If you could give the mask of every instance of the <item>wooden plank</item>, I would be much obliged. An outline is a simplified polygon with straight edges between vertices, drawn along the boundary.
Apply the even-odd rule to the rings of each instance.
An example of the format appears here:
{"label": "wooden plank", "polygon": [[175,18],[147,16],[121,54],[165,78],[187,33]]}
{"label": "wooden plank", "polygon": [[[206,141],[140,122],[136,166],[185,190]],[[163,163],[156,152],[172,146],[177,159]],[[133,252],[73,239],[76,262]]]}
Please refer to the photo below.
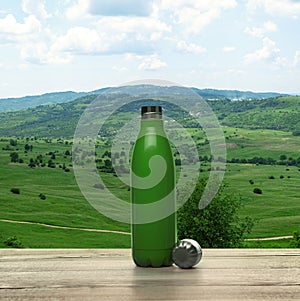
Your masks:
{"label": "wooden plank", "polygon": [[1,249],[0,254],[0,300],[165,300],[300,300],[300,249],[203,249],[203,257],[198,267],[190,270],[183,270],[176,267],[160,268],[137,268],[132,262],[129,249]]}

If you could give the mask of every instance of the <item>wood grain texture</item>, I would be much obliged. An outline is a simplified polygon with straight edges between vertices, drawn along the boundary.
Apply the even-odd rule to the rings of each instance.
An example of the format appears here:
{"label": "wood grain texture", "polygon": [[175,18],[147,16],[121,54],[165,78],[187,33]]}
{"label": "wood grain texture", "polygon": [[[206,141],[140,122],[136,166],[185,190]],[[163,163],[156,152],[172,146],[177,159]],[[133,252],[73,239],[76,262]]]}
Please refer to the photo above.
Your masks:
{"label": "wood grain texture", "polygon": [[130,249],[1,249],[0,254],[0,300],[124,300],[249,300],[300,300],[300,249],[203,249],[203,257],[200,263],[195,269],[183,270],[176,267],[160,268],[138,268],[132,263]]}

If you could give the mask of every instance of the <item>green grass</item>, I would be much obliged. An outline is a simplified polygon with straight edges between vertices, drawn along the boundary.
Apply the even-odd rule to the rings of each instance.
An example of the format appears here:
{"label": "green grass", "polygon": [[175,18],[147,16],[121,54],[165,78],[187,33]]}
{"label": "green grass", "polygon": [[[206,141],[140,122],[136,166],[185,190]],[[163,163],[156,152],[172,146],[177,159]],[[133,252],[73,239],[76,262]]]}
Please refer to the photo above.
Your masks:
{"label": "green grass", "polygon": [[38,225],[29,225],[0,222],[0,248],[5,248],[9,247],[3,242],[7,239],[15,236],[22,245],[23,247],[28,248],[28,247],[33,248],[129,248],[130,244],[131,236],[129,235],[109,233],[97,233],[78,230],[56,229],[46,227]]}
{"label": "green grass", "polygon": [[282,239],[278,240],[262,241],[245,241],[244,243],[244,247],[247,248],[289,248],[293,247],[293,240],[291,239]]}
{"label": "green grass", "polygon": [[299,149],[300,145],[300,136],[294,136],[289,132],[269,130],[251,130],[239,128],[223,127],[224,134],[228,148],[227,151],[228,159],[237,158],[244,158],[249,159],[256,156],[266,158],[271,157],[279,161],[281,155],[285,154],[289,157],[297,158],[300,157]]}
{"label": "green grass", "polygon": [[[24,165],[9,163],[1,169],[0,183],[0,219],[5,219],[43,223],[53,225],[110,230],[118,230],[130,232],[130,227],[129,225],[116,222],[104,216],[97,211],[85,200],[77,186],[74,176],[72,172],[67,173],[58,168],[53,169],[45,167],[40,167],[32,169]],[[10,237],[16,236],[21,242],[24,247],[39,248],[46,248],[50,247],[57,248],[75,248],[130,247],[130,236],[126,235],[106,233],[98,233],[86,232],[78,230],[56,229],[48,228],[37,225],[29,225],[5,223],[0,222],[0,247],[5,247],[4,240]],[[18,195],[10,193],[10,187],[15,187],[19,188],[21,193]],[[42,193],[46,195],[46,200],[41,200],[38,193]]]}
{"label": "green grass", "polygon": [[[239,194],[243,201],[244,206],[241,212],[242,216],[251,216],[257,220],[251,234],[249,237],[268,237],[286,235],[292,235],[294,231],[300,229],[300,202],[299,198],[300,176],[300,172],[298,167],[292,167],[278,166],[229,164],[225,176],[225,181],[228,191]],[[252,192],[255,187],[262,189],[262,196]],[[249,180],[254,180],[254,185],[249,184]],[[269,176],[274,176],[275,179],[269,179]],[[280,179],[283,174],[284,178]]]}
{"label": "green grass", "polygon": [[[81,193],[77,185],[72,168],[71,156],[66,156],[65,152],[71,150],[70,140],[52,139],[52,144],[42,139],[27,141],[23,139],[17,139],[18,144],[9,151],[1,149],[10,144],[10,139],[0,139],[0,219],[36,222],[55,225],[96,229],[117,230],[129,232],[131,226],[114,221],[102,215],[87,202]],[[244,164],[228,164],[224,180],[228,192],[241,195],[244,206],[239,214],[243,216],[251,216],[257,221],[249,237],[268,237],[290,235],[295,231],[300,229],[300,204],[299,200],[300,174],[299,167],[294,166],[288,167],[281,165],[275,166]],[[16,236],[25,247],[130,247],[130,237],[118,234],[109,234],[85,232],[77,230],[55,229],[48,228],[37,225],[22,225],[6,223],[0,223],[0,247],[6,247],[3,240]],[[300,137],[296,137],[286,132],[267,130],[250,130],[228,127],[224,128],[228,150],[228,158],[272,157],[279,161],[280,155],[284,154],[288,157],[299,158]],[[128,187],[111,174],[103,173],[103,179],[113,194],[125,200],[129,200]],[[40,167],[28,168],[29,159],[42,155],[43,161],[47,163],[50,158],[49,152],[55,152],[56,168]],[[201,129],[187,129],[198,142],[203,142],[205,138]],[[15,150],[24,161],[23,164],[11,163],[9,154]],[[199,145],[199,155],[209,154],[209,148],[205,145]],[[276,246],[275,242],[257,242],[258,246]],[[108,148],[103,143],[96,152],[100,155]],[[24,152],[24,147],[26,143],[33,145],[33,151]],[[262,188],[263,194],[259,195],[252,193],[255,187]],[[19,195],[10,192],[10,188],[19,188],[21,192]],[[203,176],[208,176],[209,163],[204,168]],[[71,171],[66,173],[61,167],[64,163]],[[46,196],[45,201],[39,198],[40,192]],[[246,246],[255,246],[253,242],[247,242]],[[254,180],[254,185],[249,184],[249,180]],[[94,190],[101,195],[102,190]],[[275,179],[268,179],[273,175]],[[96,183],[90,183],[91,187]]]}

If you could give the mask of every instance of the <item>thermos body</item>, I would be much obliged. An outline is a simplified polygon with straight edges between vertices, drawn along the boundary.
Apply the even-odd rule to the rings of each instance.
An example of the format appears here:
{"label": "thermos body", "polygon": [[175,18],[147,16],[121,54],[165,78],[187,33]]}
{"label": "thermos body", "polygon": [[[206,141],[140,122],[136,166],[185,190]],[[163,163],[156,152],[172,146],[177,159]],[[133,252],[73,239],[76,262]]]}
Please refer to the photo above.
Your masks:
{"label": "thermos body", "polygon": [[[133,151],[131,161],[131,191],[132,213],[132,256],[136,265],[144,267],[155,267],[168,266],[172,265],[172,250],[176,242],[177,237],[176,232],[175,175],[175,169],[173,156],[169,142],[164,129],[164,125],[161,114],[161,107],[157,106],[142,107],[142,115],[140,131],[137,138]],[[169,195],[168,211],[172,213],[163,219],[145,223],[137,222],[140,212],[138,207],[133,204],[150,204],[159,201]],[[144,182],[137,179],[147,179],[151,173],[158,175],[159,182],[150,187],[146,185],[139,187],[139,184]],[[150,161],[156,156],[161,157],[165,162],[164,166],[160,164],[161,160],[152,161],[150,169]]]}

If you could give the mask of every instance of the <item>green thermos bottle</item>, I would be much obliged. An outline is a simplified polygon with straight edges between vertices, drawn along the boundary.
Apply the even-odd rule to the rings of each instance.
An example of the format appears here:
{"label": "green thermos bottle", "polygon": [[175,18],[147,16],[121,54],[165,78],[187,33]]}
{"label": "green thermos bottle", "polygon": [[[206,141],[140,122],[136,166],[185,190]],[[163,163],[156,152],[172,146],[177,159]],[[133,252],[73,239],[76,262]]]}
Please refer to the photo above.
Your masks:
{"label": "green thermos bottle", "polygon": [[[140,130],[133,151],[131,161],[131,191],[132,213],[132,257],[137,266],[146,267],[159,267],[172,265],[172,251],[177,239],[175,192],[175,169],[173,157],[170,145],[164,129],[164,123],[162,117],[162,110],[161,106],[143,106],[141,109],[141,123]],[[167,213],[163,218],[159,219],[153,218],[143,220],[143,215],[147,214],[147,206],[160,201],[165,198],[169,200],[163,205]],[[157,215],[162,213],[160,209]]]}

